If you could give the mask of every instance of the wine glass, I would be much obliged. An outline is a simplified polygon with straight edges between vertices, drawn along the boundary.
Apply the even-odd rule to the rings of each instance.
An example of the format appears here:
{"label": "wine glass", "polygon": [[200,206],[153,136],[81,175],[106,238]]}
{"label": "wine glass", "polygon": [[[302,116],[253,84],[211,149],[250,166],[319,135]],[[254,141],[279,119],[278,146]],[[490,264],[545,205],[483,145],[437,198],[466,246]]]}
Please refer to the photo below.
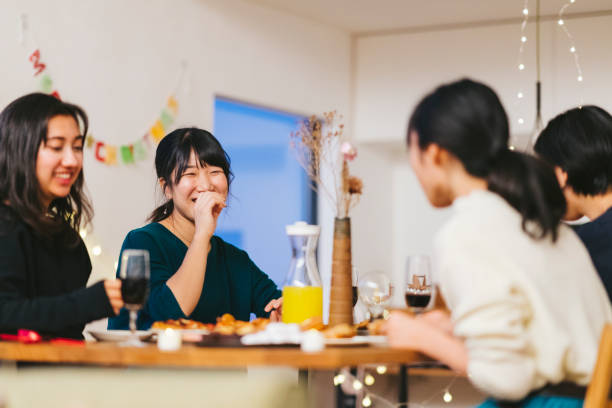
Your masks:
{"label": "wine glass", "polygon": [[147,298],[150,273],[149,251],[140,249],[128,249],[123,251],[121,258],[120,278],[122,282],[121,287],[121,292],[125,307],[129,310],[129,325],[131,333],[131,337],[120,345],[124,346],[141,347],[146,345],[140,341],[136,333],[137,312],[142,308],[145,303]]}
{"label": "wine glass", "polygon": [[418,314],[424,312],[429,306],[433,304],[434,292],[434,287],[432,283],[431,266],[429,257],[425,255],[415,255],[408,258],[406,269],[406,286],[405,297],[407,305],[414,314]]}
{"label": "wine glass", "polygon": [[358,289],[359,297],[368,309],[371,321],[382,317],[384,313],[385,307],[388,303],[392,295],[392,290],[389,278],[383,272],[371,272],[359,278],[359,282]]}

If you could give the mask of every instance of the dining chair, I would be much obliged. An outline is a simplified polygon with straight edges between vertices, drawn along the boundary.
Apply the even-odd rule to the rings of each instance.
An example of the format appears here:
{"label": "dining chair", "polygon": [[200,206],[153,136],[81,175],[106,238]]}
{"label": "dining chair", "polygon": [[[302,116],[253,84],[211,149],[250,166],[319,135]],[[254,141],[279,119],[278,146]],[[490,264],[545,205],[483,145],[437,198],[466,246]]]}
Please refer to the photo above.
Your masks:
{"label": "dining chair", "polygon": [[612,382],[612,324],[607,324],[603,330],[596,363],[591,381],[587,388],[587,391],[584,403],[584,408],[612,408],[612,401],[610,398],[610,390]]}

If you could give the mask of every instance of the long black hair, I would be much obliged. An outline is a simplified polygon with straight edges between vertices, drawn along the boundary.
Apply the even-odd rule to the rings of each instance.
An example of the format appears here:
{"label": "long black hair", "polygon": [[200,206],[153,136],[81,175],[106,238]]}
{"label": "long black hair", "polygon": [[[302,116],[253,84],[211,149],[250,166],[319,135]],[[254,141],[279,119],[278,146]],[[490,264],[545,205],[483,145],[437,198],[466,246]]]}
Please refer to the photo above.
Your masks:
{"label": "long black hair", "polygon": [[540,239],[550,234],[553,241],[557,239],[557,229],[566,209],[566,203],[551,166],[536,158],[508,149],[509,128],[507,115],[496,93],[486,85],[469,79],[463,79],[458,81],[440,86],[421,100],[411,116],[408,128],[408,144],[413,131],[417,135],[419,147],[423,149],[433,143],[448,151],[460,160],[467,172],[472,175],[487,180],[489,190],[500,195],[522,215],[522,228],[527,234],[536,239]]}
{"label": "long black hair", "polygon": [[[178,183],[188,165],[192,150],[202,166],[206,164],[219,167],[223,170],[229,186],[233,178],[230,166],[230,159],[218,140],[208,131],[193,127],[177,129],[165,136],[159,144],[156,150],[155,162],[157,177],[165,182],[162,189],[169,188]],[[147,220],[151,222],[158,222],[168,217],[174,209],[174,204],[172,200],[168,200],[153,211]]]}
{"label": "long black hair", "polygon": [[11,208],[33,231],[36,235],[48,240],[55,239],[61,232],[63,242],[75,246],[80,240],[78,233],[81,224],[86,224],[92,219],[93,211],[90,202],[83,190],[84,178],[82,168],[67,197],[54,198],[47,209],[43,208],[40,186],[36,174],[36,164],[38,152],[42,143],[46,143],[49,119],[59,115],[71,116],[82,129],[83,136],[87,135],[88,121],[86,113],[78,106],[64,102],[52,96],[41,93],[33,93],[21,97],[10,103],[0,114],[0,201]]}
{"label": "long black hair", "polygon": [[576,193],[586,195],[595,195],[607,193],[612,188],[612,116],[606,111],[599,107],[590,105],[568,110],[552,119],[538,137],[534,149],[537,154],[552,165],[561,167],[568,174],[567,183]]}

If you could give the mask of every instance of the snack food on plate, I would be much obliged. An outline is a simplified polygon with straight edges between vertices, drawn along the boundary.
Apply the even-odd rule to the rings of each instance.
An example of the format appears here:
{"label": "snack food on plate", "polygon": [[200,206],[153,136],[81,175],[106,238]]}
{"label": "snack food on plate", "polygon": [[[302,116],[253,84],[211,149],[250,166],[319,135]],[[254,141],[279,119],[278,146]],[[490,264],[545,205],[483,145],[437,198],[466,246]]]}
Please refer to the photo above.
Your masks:
{"label": "snack food on plate", "polygon": [[356,329],[354,326],[344,323],[327,328],[321,332],[327,338],[347,338],[352,337],[356,335]]}
{"label": "snack food on plate", "polygon": [[386,320],[380,319],[367,323],[367,328],[370,334],[373,335],[382,335],[384,334],[383,330],[383,326]]}
{"label": "snack food on plate", "polygon": [[300,324],[300,329],[303,331],[314,329],[320,331],[327,338],[347,338],[355,336],[357,334],[357,330],[367,330],[369,335],[379,335],[384,334],[382,330],[385,320],[377,320],[370,322],[366,320],[355,325],[341,324],[333,326],[328,326],[324,325],[320,317],[313,317],[306,320]]}
{"label": "snack food on plate", "polygon": [[184,330],[197,329],[206,330],[223,335],[237,335],[241,336],[247,334],[257,332],[264,329],[269,322],[269,319],[261,318],[257,318],[250,322],[237,320],[230,314],[225,314],[217,318],[217,324],[207,324],[187,319],[169,320],[163,322],[159,321],[152,324],[152,329],[175,329]]}
{"label": "snack food on plate", "polygon": [[158,329],[162,330],[166,329],[189,330],[212,330],[215,326],[212,324],[207,324],[200,322],[188,319],[181,318],[176,320],[171,319],[166,321],[160,321],[154,322],[151,328],[154,329]]}
{"label": "snack food on plate", "polygon": [[326,326],[324,325],[322,320],[321,317],[316,316],[307,319],[303,321],[300,325],[300,329],[303,331],[314,329],[319,331],[325,329]]}

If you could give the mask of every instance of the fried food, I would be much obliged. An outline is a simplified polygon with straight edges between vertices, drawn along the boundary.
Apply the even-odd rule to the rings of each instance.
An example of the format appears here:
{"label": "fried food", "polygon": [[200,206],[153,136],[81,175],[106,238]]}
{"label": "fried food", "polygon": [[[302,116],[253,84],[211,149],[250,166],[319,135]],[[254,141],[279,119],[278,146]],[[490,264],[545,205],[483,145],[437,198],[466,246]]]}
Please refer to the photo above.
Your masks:
{"label": "fried food", "polygon": [[380,335],[384,334],[383,329],[382,331],[385,320],[383,319],[378,319],[368,323],[367,326],[369,333],[373,335]]}
{"label": "fried food", "polygon": [[369,320],[363,320],[363,321],[355,325],[356,330],[367,329],[369,322]]}
{"label": "fried food", "polygon": [[158,321],[153,323],[152,329],[158,329],[162,330],[167,329],[190,330],[210,330],[215,326],[211,324],[207,324],[200,322],[188,319],[181,318],[176,320],[171,319],[166,321]]}
{"label": "fried food", "polygon": [[344,323],[343,324],[339,324],[332,327],[326,329],[321,332],[327,338],[347,338],[352,337],[356,335],[356,329],[354,326]]}
{"label": "fried food", "polygon": [[227,312],[220,317],[217,318],[217,324],[226,325],[231,325],[235,323],[236,321],[235,317]]}
{"label": "fried food", "polygon": [[236,320],[233,315],[227,313],[217,318],[217,324],[209,324],[187,319],[168,320],[164,322],[160,321],[153,323],[152,329],[167,329],[190,330],[194,329],[199,330],[206,330],[223,335],[237,335],[241,336],[247,334],[254,333],[263,330],[271,320],[263,318],[257,318],[250,322]]}
{"label": "fried food", "polygon": [[343,324],[339,324],[331,327],[324,325],[320,317],[314,317],[306,320],[300,324],[300,329],[303,331],[314,329],[320,331],[327,338],[346,338],[355,336],[358,329],[367,329],[370,335],[383,335],[382,328],[385,321],[381,319],[370,322],[367,320],[361,322],[355,325]]}
{"label": "fried food", "polygon": [[324,325],[321,317],[316,316],[307,319],[303,321],[300,325],[300,329],[303,331],[309,330],[313,329],[321,331],[321,330],[325,329],[326,326]]}

